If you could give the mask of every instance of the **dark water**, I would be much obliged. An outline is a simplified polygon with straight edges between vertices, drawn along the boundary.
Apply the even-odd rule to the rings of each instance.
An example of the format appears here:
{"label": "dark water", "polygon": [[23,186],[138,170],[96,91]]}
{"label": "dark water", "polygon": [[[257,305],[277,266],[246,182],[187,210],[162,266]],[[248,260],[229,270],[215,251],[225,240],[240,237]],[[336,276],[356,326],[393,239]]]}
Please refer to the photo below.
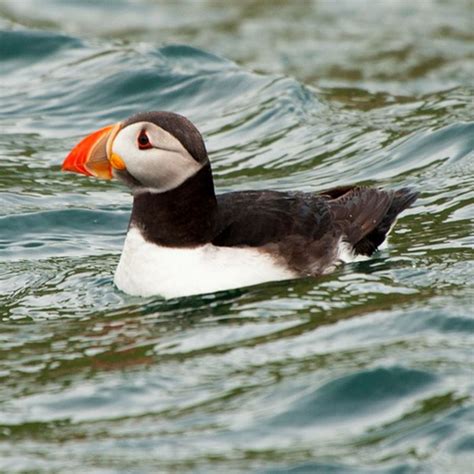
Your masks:
{"label": "dark water", "polygon": [[[474,8],[471,1],[410,1],[219,2],[3,0],[0,7],[0,472],[114,472],[469,473],[474,463],[474,287],[474,147],[473,54]],[[188,115],[205,134],[219,191],[253,188],[316,190],[356,182],[394,187],[407,184],[421,190],[421,198],[399,221],[388,248],[368,262],[352,264],[323,279],[276,283],[222,293],[169,301],[128,297],[115,289],[111,279],[120,254],[131,200],[121,185],[60,173],[60,164],[70,148],[83,134],[147,108],[171,110]]]}

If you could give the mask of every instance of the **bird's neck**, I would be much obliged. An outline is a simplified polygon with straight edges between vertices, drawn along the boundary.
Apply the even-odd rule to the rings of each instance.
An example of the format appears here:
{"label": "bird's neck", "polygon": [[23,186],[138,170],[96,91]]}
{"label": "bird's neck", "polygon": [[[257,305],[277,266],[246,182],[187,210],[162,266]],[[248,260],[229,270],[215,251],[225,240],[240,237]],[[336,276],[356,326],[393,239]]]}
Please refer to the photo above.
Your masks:
{"label": "bird's neck", "polygon": [[146,240],[161,245],[175,247],[190,247],[206,243],[211,240],[216,223],[217,207],[211,168],[208,162],[198,172],[176,188],[162,193],[144,191],[136,193],[134,197],[130,226],[139,228]]}

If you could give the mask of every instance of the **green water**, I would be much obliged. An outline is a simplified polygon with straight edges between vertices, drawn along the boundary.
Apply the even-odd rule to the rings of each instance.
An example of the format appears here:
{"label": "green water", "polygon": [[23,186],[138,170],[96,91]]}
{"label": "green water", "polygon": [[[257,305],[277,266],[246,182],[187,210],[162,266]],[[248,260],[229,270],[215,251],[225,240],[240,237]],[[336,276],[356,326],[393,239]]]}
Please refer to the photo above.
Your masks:
{"label": "green water", "polygon": [[[0,472],[146,473],[150,472],[247,473],[470,473],[474,462],[474,225],[474,4],[468,0],[386,0],[193,2],[33,0],[2,0],[0,12]],[[135,112],[152,109],[172,110],[188,116],[202,130],[208,145],[218,191],[245,189],[314,190],[355,182],[393,187],[410,185],[422,192],[419,201],[400,218],[387,249],[368,262],[351,264],[324,278],[269,284],[210,295],[173,300],[132,298],[118,291],[111,282],[127,227],[131,198],[120,185],[60,172],[60,162],[81,136]]]}

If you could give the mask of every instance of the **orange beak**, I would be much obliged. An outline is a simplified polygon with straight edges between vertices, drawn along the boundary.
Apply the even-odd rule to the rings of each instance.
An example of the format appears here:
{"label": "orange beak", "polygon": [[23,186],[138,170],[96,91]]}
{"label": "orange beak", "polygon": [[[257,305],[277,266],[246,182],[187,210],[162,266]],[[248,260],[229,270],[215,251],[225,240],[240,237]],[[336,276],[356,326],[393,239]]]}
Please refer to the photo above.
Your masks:
{"label": "orange beak", "polygon": [[69,154],[63,163],[62,168],[63,171],[71,171],[87,175],[105,179],[112,179],[112,167],[124,170],[125,166],[119,155],[112,154],[112,147],[113,141],[122,127],[121,122],[117,124],[111,125],[94,132],[85,138],[76,145]]}

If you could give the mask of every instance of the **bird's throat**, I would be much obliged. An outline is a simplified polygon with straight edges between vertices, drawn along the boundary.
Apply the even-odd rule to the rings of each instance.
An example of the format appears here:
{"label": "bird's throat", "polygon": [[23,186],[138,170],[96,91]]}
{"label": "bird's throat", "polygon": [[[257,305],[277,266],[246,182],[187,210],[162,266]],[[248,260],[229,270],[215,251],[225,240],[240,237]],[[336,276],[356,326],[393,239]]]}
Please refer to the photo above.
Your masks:
{"label": "bird's throat", "polygon": [[215,195],[211,168],[208,162],[198,172],[176,188],[165,192],[159,193],[144,191],[135,194],[133,204],[130,226],[138,228],[147,241],[166,246],[175,247],[191,247],[209,242],[214,234],[217,215],[217,203]]}

